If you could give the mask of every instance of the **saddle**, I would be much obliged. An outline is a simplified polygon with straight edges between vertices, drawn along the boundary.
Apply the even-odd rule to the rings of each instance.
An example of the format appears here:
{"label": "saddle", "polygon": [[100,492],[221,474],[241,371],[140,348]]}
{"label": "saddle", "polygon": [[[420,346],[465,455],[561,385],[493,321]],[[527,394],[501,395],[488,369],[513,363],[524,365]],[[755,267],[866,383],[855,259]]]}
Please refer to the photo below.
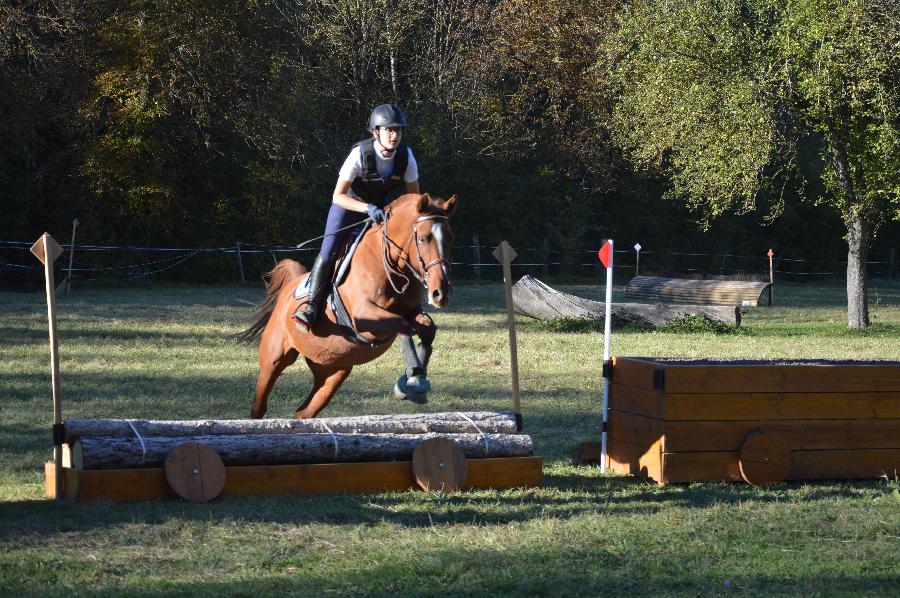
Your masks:
{"label": "saddle", "polygon": [[[348,340],[358,344],[376,347],[387,341],[370,341],[361,336],[356,329],[348,312],[340,297],[338,289],[345,279],[353,256],[361,241],[371,225],[371,221],[365,221],[357,234],[350,237],[354,240],[347,245],[343,254],[339,259],[338,264],[333,275],[331,290],[326,300],[335,316],[337,323],[343,334]],[[307,298],[309,294],[309,277],[307,276],[296,288],[293,295],[295,300],[301,301]]]}

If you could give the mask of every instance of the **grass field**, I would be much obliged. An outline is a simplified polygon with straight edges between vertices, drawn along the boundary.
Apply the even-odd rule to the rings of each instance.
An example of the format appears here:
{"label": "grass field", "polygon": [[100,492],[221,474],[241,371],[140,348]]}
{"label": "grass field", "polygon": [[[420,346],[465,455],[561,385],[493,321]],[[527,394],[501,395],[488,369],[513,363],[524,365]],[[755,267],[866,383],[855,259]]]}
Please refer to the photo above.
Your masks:
{"label": "grass field", "polygon": [[[0,292],[0,595],[310,595],[469,595],[513,593],[527,595],[896,595],[900,586],[900,483],[896,476],[870,481],[781,484],[767,489],[725,483],[659,486],[568,464],[568,453],[577,442],[598,434],[602,337],[596,333],[558,333],[520,319],[519,358],[526,428],[545,463],[545,484],[538,489],[466,492],[449,496],[408,493],[284,498],[224,499],[209,503],[59,504],[43,498],[41,469],[51,452],[49,428],[52,418],[46,312],[41,294]],[[243,328],[263,290],[253,287],[78,288],[58,302],[64,416],[178,419],[247,417],[256,373],[255,347],[235,344],[227,336]],[[777,286],[775,306],[750,309],[740,330],[731,334],[618,331],[612,341],[613,355],[780,358],[900,358],[900,285],[874,281],[869,291],[873,326],[865,332],[847,332],[844,289],[841,285]],[[502,286],[458,285],[451,308],[433,314],[440,328],[430,373],[435,388],[426,411],[509,409],[509,359]],[[394,400],[389,390],[400,369],[399,351],[392,349],[382,360],[357,368],[325,414],[334,415],[403,412],[417,407]],[[295,366],[280,380],[270,402],[269,417],[289,417],[310,384],[305,367]],[[559,286],[570,293],[600,299],[602,287]]]}

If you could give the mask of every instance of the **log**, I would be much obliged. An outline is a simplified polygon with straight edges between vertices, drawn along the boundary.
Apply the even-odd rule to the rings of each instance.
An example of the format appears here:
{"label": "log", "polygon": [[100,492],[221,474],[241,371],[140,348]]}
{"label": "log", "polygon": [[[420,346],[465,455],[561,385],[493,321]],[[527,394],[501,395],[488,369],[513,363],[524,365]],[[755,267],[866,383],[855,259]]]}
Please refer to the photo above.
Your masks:
{"label": "log", "polygon": [[107,419],[73,419],[65,421],[66,443],[70,444],[82,437],[116,437],[125,438],[162,436],[173,437],[220,435],[322,433],[379,434],[473,433],[513,434],[517,433],[515,415],[511,412],[450,412],[448,413],[378,415],[323,418],[302,420],[294,419],[191,420],[177,421]]}
{"label": "log", "polygon": [[531,456],[533,449],[532,439],[526,435],[504,434],[348,434],[301,434],[270,434],[181,437],[149,437],[141,439],[133,438],[100,437],[96,438],[84,437],[67,446],[65,465],[74,469],[124,469],[162,466],[168,454],[176,447],[186,442],[196,442],[207,446],[218,453],[225,465],[265,465],[347,462],[390,461],[410,461],[417,445],[424,440],[432,438],[450,438],[459,444],[467,458],[485,458]]}
{"label": "log", "polygon": [[[557,291],[537,279],[527,275],[521,278],[513,287],[513,299],[516,312],[525,316],[546,321],[562,318],[586,318],[603,320],[605,311],[605,303],[587,299]],[[613,324],[635,323],[660,327],[687,316],[702,316],[712,321],[732,325],[740,325],[740,306],[687,305],[679,304],[614,303],[611,308]]]}

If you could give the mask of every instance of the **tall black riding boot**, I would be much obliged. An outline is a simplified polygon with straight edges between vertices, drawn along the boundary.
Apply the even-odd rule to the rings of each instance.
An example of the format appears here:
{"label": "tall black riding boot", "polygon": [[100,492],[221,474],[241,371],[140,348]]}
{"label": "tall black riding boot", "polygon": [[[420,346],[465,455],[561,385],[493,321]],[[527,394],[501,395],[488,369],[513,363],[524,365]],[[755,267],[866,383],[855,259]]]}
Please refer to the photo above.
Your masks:
{"label": "tall black riding boot", "polygon": [[309,292],[307,304],[299,306],[292,316],[292,318],[299,329],[305,332],[309,331],[315,323],[321,310],[325,298],[328,294],[334,266],[334,260],[325,259],[320,254],[317,258],[309,275]]}

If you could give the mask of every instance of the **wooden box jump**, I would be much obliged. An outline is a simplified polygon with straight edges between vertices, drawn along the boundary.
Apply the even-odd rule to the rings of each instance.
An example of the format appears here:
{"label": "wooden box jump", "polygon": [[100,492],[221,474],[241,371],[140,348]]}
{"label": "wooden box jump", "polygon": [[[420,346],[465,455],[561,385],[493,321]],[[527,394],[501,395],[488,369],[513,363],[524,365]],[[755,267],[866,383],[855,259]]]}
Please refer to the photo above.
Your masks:
{"label": "wooden box jump", "polygon": [[648,478],[659,483],[728,480],[764,483],[793,480],[894,477],[900,469],[900,361],[752,360],[691,360],[614,357],[609,397],[608,452],[611,469]]}

